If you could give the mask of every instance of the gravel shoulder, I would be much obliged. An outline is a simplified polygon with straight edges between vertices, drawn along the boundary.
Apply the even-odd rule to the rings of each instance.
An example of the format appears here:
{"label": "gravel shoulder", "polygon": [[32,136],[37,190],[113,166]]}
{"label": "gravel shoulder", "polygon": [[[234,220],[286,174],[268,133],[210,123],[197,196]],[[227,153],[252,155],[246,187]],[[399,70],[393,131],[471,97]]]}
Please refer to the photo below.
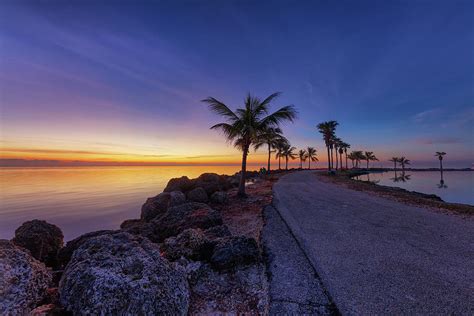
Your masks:
{"label": "gravel shoulder", "polygon": [[473,269],[474,265],[474,221],[462,217],[445,214],[383,198],[366,192],[357,191],[319,180],[313,171],[302,171],[285,175],[273,186],[274,196],[273,204],[288,226],[320,277],[323,285],[327,289],[339,311],[344,314],[474,314],[474,279]]}

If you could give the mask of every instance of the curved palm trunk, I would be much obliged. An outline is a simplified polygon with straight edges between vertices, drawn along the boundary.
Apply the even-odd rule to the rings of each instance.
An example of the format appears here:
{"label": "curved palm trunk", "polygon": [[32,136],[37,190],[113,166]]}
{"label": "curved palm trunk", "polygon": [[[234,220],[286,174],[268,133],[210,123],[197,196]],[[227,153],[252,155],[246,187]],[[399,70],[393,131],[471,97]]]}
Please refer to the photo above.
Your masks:
{"label": "curved palm trunk", "polygon": [[327,146],[328,162],[328,171],[332,170],[331,169],[331,164],[330,155],[330,151],[329,146]]}
{"label": "curved palm trunk", "polygon": [[249,145],[246,145],[243,150],[242,163],[242,167],[240,180],[238,192],[238,196],[241,197],[246,197],[245,188],[246,168],[247,159],[249,147]]}
{"label": "curved palm trunk", "polygon": [[270,172],[270,168],[271,154],[271,146],[269,142],[268,145],[268,157],[267,168],[268,172]]}

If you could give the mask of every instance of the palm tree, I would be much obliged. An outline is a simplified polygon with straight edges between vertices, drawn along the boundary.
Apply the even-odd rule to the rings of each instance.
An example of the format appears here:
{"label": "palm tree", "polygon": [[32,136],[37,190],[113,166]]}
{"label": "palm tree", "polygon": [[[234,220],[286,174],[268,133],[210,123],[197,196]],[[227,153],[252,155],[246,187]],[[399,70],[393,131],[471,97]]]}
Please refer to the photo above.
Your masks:
{"label": "palm tree", "polygon": [[268,156],[267,167],[269,173],[271,171],[270,167],[271,155],[274,150],[280,142],[287,142],[286,138],[282,134],[281,128],[276,127],[269,127],[259,135],[257,144],[256,142],[253,149],[257,150],[264,145],[267,145],[268,151]]}
{"label": "palm tree", "polygon": [[354,162],[356,160],[356,156],[354,151],[352,152],[348,155],[347,154],[347,159],[348,157],[350,161],[351,159],[352,167],[353,168],[355,167]]}
{"label": "palm tree", "polygon": [[333,143],[332,145],[332,140],[334,136],[335,130],[338,124],[337,121],[327,121],[321,123],[317,125],[317,127],[319,131],[323,136],[324,141],[327,148],[328,162],[328,170],[329,170],[333,169],[332,168],[330,149],[332,153],[332,151]]}
{"label": "palm tree", "polygon": [[285,147],[284,154],[286,162],[286,166],[285,167],[287,171],[288,169],[288,161],[289,159],[293,160],[297,157],[295,153],[293,152],[297,149],[295,147],[291,146],[289,144]]}
{"label": "palm tree", "polygon": [[405,169],[405,165],[410,165],[410,160],[405,158],[406,157],[401,157],[398,160],[398,164],[399,162],[402,167],[402,170],[404,173]]}
{"label": "palm tree", "polygon": [[392,157],[389,161],[394,163],[394,169],[396,172],[397,163],[399,162],[399,158],[397,157]]}
{"label": "palm tree", "polygon": [[336,160],[336,168],[334,169],[338,170],[339,160],[339,148],[342,142],[343,141],[339,138],[334,136],[333,139],[333,144],[335,152]]}
{"label": "palm tree", "polygon": [[263,100],[248,94],[245,100],[243,108],[239,108],[233,111],[224,103],[212,97],[207,98],[201,101],[206,103],[211,111],[225,118],[225,122],[219,123],[212,126],[211,129],[216,129],[221,131],[229,142],[233,143],[235,147],[242,151],[242,168],[238,192],[238,196],[245,197],[245,182],[247,159],[250,146],[258,142],[261,134],[270,127],[277,128],[281,122],[288,121],[293,121],[296,117],[297,113],[295,107],[292,105],[285,106],[268,115],[271,102],[281,94],[279,93],[274,93]]}
{"label": "palm tree", "polygon": [[275,147],[276,149],[276,154],[275,156],[278,160],[278,169],[281,170],[281,158],[282,158],[286,157],[284,155],[285,148],[288,143],[286,140],[282,140],[278,141]]}
{"label": "palm tree", "polygon": [[374,154],[373,152],[368,152],[366,151],[364,155],[365,157],[365,159],[367,163],[367,169],[369,169],[369,161],[378,161],[378,160]]}
{"label": "palm tree", "polygon": [[311,147],[307,147],[306,151],[307,153],[306,157],[308,160],[308,169],[311,169],[311,161],[315,162],[318,161],[319,161],[317,157],[317,150],[315,148]]}
{"label": "palm tree", "polygon": [[306,160],[307,154],[306,150],[302,149],[300,149],[298,153],[298,156],[300,160],[300,169],[304,168],[303,167],[303,162]]}
{"label": "palm tree", "polygon": [[362,151],[353,151],[354,156],[356,163],[356,168],[359,168],[359,165],[361,160],[365,160],[365,157]]}
{"label": "palm tree", "polygon": [[[346,169],[348,169],[348,158],[347,149],[350,148],[350,144],[343,142],[342,142],[341,146],[343,147],[341,147],[343,150],[345,155],[345,159]],[[341,164],[342,166],[342,161]]]}
{"label": "palm tree", "polygon": [[435,155],[436,156],[438,157],[440,164],[440,170],[442,174],[443,171],[443,167],[442,163],[443,159],[443,156],[447,154],[444,152],[436,152]]}

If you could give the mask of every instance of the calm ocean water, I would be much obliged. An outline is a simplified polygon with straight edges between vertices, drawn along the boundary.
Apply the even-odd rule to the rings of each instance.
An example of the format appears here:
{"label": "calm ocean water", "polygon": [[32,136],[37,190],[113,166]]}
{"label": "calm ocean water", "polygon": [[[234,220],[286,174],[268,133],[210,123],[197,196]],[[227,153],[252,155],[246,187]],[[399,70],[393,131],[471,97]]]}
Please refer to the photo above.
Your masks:
{"label": "calm ocean water", "polygon": [[408,190],[437,195],[447,202],[469,204],[474,205],[474,172],[468,171],[444,171],[443,176],[444,182],[441,182],[441,175],[439,171],[412,171],[407,171],[403,174],[399,170],[397,173],[391,171],[380,173],[372,173],[368,175],[360,176],[359,180],[376,182],[377,184],[396,187],[400,187]]}
{"label": "calm ocean water", "polygon": [[214,172],[220,174],[233,174],[239,170],[238,166],[161,166],[159,167],[87,167],[65,168],[0,168],[0,238],[10,239],[14,236],[14,231],[22,222],[33,219],[42,219],[57,225],[62,229],[66,240],[72,239],[84,233],[97,230],[118,228],[123,220],[133,218],[139,218],[141,207],[147,197],[154,196],[162,191],[170,178],[185,175],[191,178],[196,177],[205,172]]}

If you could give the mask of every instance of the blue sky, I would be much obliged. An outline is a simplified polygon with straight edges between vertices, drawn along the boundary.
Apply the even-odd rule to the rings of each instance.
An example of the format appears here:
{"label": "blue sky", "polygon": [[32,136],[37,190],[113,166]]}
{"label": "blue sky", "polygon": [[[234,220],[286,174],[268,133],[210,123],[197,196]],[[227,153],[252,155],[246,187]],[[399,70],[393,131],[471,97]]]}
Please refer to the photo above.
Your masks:
{"label": "blue sky", "polygon": [[213,96],[235,107],[240,106],[247,91],[263,97],[275,91],[284,92],[276,105],[294,104],[300,113],[298,122],[283,129],[296,147],[316,146],[323,156],[322,141],[314,126],[319,122],[334,119],[340,123],[338,134],[355,149],[375,151],[383,160],[394,155],[405,155],[421,166],[431,165],[434,151],[447,151],[446,165],[470,167],[474,159],[473,143],[474,103],[474,1],[134,1],[61,1],[3,1],[0,16],[2,54],[0,79],[2,112],[2,145],[6,157],[37,158],[38,151],[44,150],[42,158],[51,156],[51,150],[63,150],[65,155],[86,151],[111,154],[119,152],[128,157],[162,156],[181,161],[186,157],[240,157],[237,152],[225,144],[220,136],[206,128],[219,120],[198,101],[208,96]]}

